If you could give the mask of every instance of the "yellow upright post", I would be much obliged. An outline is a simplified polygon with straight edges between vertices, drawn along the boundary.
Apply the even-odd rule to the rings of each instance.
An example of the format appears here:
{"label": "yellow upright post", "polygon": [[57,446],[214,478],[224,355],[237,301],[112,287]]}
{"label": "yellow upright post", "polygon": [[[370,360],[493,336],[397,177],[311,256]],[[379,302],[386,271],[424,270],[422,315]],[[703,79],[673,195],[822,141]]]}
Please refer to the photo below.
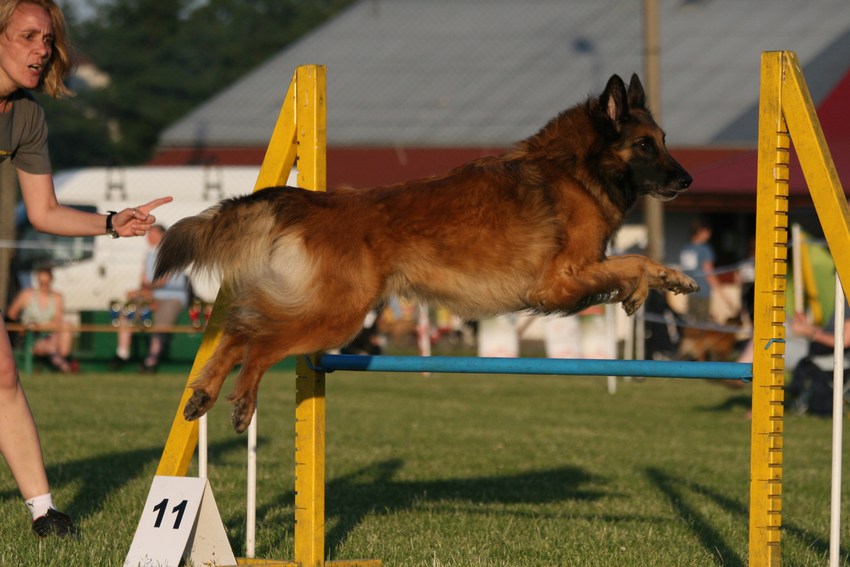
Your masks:
{"label": "yellow upright post", "polygon": [[782,115],[781,102],[781,75],[783,54],[779,52],[762,54],[758,144],[757,196],[756,259],[752,412],[749,549],[749,563],[751,567],[779,567],[781,558],[780,547],[784,381],[785,299],[787,264],[790,137]]}
{"label": "yellow upright post", "polygon": [[[227,310],[227,299],[221,291],[217,297],[208,323],[170,430],[156,474],[167,476],[186,476],[197,444],[198,434],[198,421],[186,421],[183,416],[183,408],[194,392],[190,386],[198,377],[200,372],[212,355],[221,337],[221,321]],[[296,158],[296,122],[294,101],[296,92],[297,70],[286,96],[268,147],[254,190],[277,185],[285,185]],[[321,180],[324,189],[324,175]]]}
{"label": "yellow upright post", "polygon": [[324,565],[325,475],[325,373],[314,368],[319,356],[312,356],[309,363],[304,357],[299,358],[296,367],[296,445],[295,518],[294,557],[297,564],[304,567],[320,567]]}
{"label": "yellow upright post", "polygon": [[[301,567],[380,567],[380,560],[325,561],[325,432],[326,420],[325,373],[318,367],[319,353],[308,357],[299,357],[296,364],[295,520],[294,551],[295,564]],[[297,128],[295,140],[298,158],[299,186],[314,190],[326,190],[326,108],[325,104],[326,78],[324,67],[305,66],[297,68],[295,81],[298,86],[295,98],[295,112]]]}
{"label": "yellow upright post", "polygon": [[792,52],[763,52],[762,61],[759,117],[756,250],[756,294],[754,330],[753,395],[749,555],[751,567],[775,567],[781,564],[780,543],[782,479],[785,287],[787,267],[789,169],[791,142],[792,138],[815,207],[843,286],[847,289],[850,282],[850,212],[796,55]]}
{"label": "yellow upright post", "polygon": [[[310,367],[302,357],[296,364],[296,379],[295,530],[294,549],[295,563],[303,567],[319,567],[324,565],[325,436],[325,373]],[[326,165],[325,142],[326,138],[325,75],[323,68],[299,68],[296,74],[296,81],[299,86],[295,99],[297,131],[296,135],[299,159],[299,183],[313,190],[325,190],[326,178]]]}
{"label": "yellow upright post", "polygon": [[[314,355],[310,364],[303,357],[297,361],[296,396],[296,476],[294,561],[259,559],[240,559],[238,565],[324,567],[325,437],[325,374],[315,366],[319,355]],[[263,162],[254,190],[285,184],[291,170],[297,160],[299,176],[299,186],[306,189],[324,191],[326,187],[326,71],[324,66],[306,65],[297,68],[284,101]],[[182,476],[186,474],[197,443],[197,422],[187,422],[183,417],[183,407],[192,394],[191,384],[213,353],[221,336],[221,318],[227,310],[228,299],[220,292],[218,296],[179,406],[157,471],[158,475]],[[330,561],[326,564],[338,567],[380,567],[380,560]]]}

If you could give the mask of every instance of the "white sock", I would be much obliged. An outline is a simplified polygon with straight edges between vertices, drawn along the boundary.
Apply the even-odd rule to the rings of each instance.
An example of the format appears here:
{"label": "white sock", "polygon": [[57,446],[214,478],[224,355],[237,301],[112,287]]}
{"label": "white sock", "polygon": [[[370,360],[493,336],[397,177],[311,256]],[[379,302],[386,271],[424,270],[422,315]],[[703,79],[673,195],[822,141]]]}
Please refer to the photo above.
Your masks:
{"label": "white sock", "polygon": [[50,508],[55,509],[51,494],[52,493],[48,493],[26,500],[26,504],[31,512],[33,520],[45,515]]}
{"label": "white sock", "polygon": [[118,347],[116,353],[118,357],[124,360],[128,360],[130,357],[130,351],[129,347],[126,348]]}

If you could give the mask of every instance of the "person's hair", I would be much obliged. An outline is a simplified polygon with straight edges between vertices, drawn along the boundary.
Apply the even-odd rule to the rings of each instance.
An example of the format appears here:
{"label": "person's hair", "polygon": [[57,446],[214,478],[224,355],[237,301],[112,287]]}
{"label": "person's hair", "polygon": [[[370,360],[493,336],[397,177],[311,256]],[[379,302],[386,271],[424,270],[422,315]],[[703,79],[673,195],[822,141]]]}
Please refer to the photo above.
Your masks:
{"label": "person's hair", "polygon": [[711,224],[704,217],[699,217],[692,221],[690,228],[690,234],[692,238],[698,233],[703,230],[712,230]]}
{"label": "person's hair", "polygon": [[59,98],[73,95],[72,91],[64,84],[65,79],[69,76],[73,68],[73,61],[71,55],[71,47],[67,37],[65,19],[60,7],[52,0],[0,0],[0,33],[6,33],[16,9],[22,4],[32,4],[46,10],[51,18],[54,37],[51,57],[47,62],[39,84],[38,88],[54,98]]}

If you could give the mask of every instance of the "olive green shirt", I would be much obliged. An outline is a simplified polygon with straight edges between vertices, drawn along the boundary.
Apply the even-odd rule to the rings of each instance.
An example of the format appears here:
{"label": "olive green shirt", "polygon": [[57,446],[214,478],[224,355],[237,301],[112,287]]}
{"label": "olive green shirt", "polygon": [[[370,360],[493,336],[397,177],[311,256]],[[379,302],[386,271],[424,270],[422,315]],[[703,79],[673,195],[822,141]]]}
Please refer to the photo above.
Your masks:
{"label": "olive green shirt", "polygon": [[51,170],[47,143],[48,133],[43,109],[26,91],[18,90],[12,96],[12,106],[10,110],[4,113],[0,112],[0,161],[10,158],[15,167],[31,174],[50,174]]}

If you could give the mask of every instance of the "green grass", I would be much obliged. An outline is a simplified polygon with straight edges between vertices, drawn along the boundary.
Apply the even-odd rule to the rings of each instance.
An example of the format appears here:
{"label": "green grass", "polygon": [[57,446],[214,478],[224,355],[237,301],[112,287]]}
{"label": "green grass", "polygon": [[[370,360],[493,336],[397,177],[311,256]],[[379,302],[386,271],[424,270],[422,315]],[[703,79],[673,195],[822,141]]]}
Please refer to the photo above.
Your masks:
{"label": "green grass", "polygon": [[[330,559],[371,558],[396,567],[479,566],[743,566],[747,564],[749,455],[748,391],[733,391],[705,381],[657,379],[619,384],[616,395],[606,393],[604,379],[576,377],[473,376],[339,373],[328,375],[326,547]],[[24,381],[38,423],[56,502],[79,521],[83,533],[80,541],[38,540],[30,534],[29,517],[7,468],[0,466],[0,566],[121,566],[131,543],[186,377],[182,373],[152,376],[89,374],[71,377],[40,374]],[[831,421],[804,416],[788,416],[785,428],[782,564],[797,567],[825,565],[828,554]],[[294,376],[278,372],[267,377],[261,390],[257,558],[293,559],[294,441]],[[210,481],[236,556],[244,556],[245,438],[230,431],[228,404],[223,401],[210,413]],[[848,521],[850,487],[844,487],[844,520]]]}

